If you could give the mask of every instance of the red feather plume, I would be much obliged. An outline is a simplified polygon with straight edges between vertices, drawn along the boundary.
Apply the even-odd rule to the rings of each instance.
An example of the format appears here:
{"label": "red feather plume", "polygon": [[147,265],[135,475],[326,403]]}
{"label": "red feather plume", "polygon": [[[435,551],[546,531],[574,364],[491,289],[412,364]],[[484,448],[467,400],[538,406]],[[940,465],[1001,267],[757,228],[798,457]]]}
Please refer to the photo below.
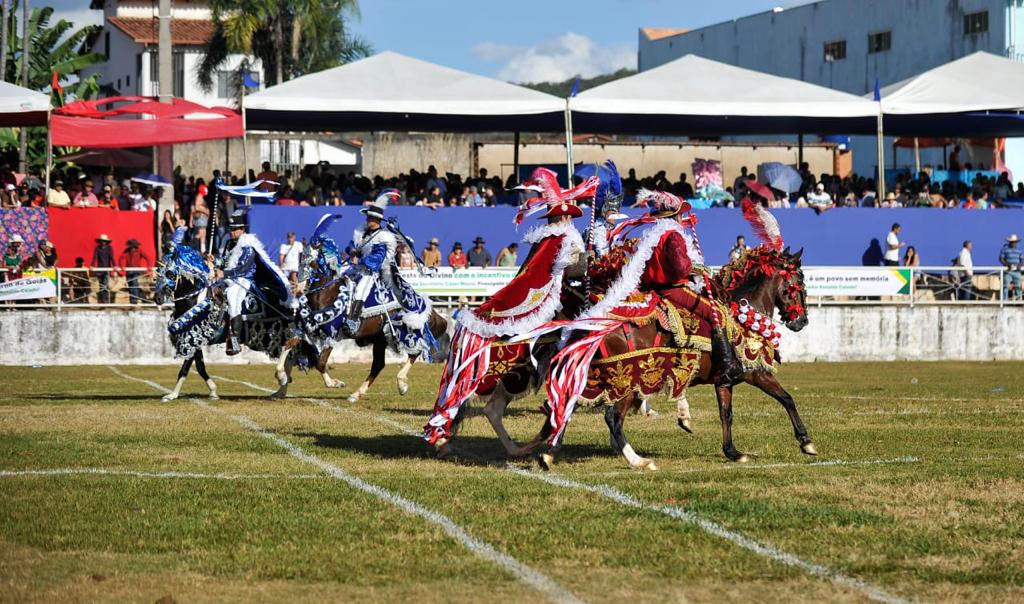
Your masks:
{"label": "red feather plume", "polygon": [[743,217],[750,223],[755,234],[759,238],[772,249],[781,250],[784,244],[778,223],[774,216],[758,203],[753,202],[749,197],[742,200],[742,209]]}

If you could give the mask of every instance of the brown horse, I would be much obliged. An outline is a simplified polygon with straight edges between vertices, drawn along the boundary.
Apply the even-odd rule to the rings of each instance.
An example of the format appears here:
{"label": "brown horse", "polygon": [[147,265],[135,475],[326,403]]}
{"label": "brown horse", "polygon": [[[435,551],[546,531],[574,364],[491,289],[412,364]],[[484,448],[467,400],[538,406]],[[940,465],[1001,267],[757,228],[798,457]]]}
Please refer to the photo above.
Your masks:
{"label": "brown horse", "polygon": [[[723,451],[728,459],[740,462],[749,461],[750,456],[737,451],[732,438],[732,385],[717,383],[718,369],[712,363],[709,346],[701,346],[699,337],[690,335],[681,343],[679,334],[663,326],[659,320],[639,325],[621,324],[605,336],[587,371],[588,379],[584,398],[594,400],[604,398],[610,402],[605,415],[613,449],[623,454],[631,466],[638,469],[658,469],[653,461],[637,454],[626,438],[623,427],[626,415],[642,403],[642,395],[667,390],[680,402],[679,426],[690,431],[682,413],[686,386],[694,384],[715,386],[723,432]],[[761,247],[723,268],[712,283],[722,303],[745,300],[758,312],[769,318],[777,308],[791,332],[806,327],[805,293],[800,265],[801,252],[775,251]],[[809,455],[817,454],[792,397],[778,382],[771,367],[776,358],[765,358],[764,340],[744,335],[735,323],[728,321],[733,343],[738,345],[747,370],[744,380],[777,400],[786,409],[802,451]],[[553,428],[550,421],[546,421],[537,437],[519,450],[525,452],[538,448],[551,438]],[[554,460],[557,445],[541,455],[540,464],[547,468]],[[694,334],[697,321],[693,321],[687,333]]]}
{"label": "brown horse", "polygon": [[[345,319],[345,312],[349,307],[352,284],[347,276],[338,276],[322,262],[317,254],[304,254],[300,275],[303,285],[307,286],[305,296],[308,306],[312,311],[333,309],[332,318],[316,322],[330,329],[330,336],[321,332],[305,334],[309,338],[331,344],[345,338],[340,328],[330,326],[339,326]],[[389,318],[385,315],[378,315],[363,319],[357,331],[352,338],[359,347],[372,346],[372,361],[370,370],[366,378],[348,398],[349,403],[354,403],[364,396],[385,366],[385,356],[388,346],[387,330]],[[432,309],[425,325],[438,344],[439,350],[433,351],[432,360],[447,358],[448,334],[448,319]],[[408,373],[421,354],[417,353],[408,355],[397,376],[398,392],[404,396],[408,391]],[[329,354],[321,356],[321,362],[325,365]]]}

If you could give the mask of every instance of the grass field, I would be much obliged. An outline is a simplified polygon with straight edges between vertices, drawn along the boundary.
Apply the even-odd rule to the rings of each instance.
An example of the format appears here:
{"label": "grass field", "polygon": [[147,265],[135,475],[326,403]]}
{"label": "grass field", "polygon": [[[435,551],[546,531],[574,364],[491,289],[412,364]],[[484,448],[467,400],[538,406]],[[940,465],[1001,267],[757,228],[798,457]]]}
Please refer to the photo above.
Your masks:
{"label": "grass field", "polygon": [[[602,414],[588,408],[577,411],[555,471],[546,474],[527,462],[508,464],[485,418],[471,417],[456,442],[461,455],[454,461],[436,461],[416,433],[427,418],[440,367],[415,366],[409,396],[397,396],[391,366],[371,393],[354,407],[312,375],[299,375],[286,402],[268,402],[250,385],[273,386],[271,367],[214,367],[220,387],[221,401],[209,402],[199,378],[190,378],[181,400],[162,404],[153,383],[173,385],[174,367],[0,367],[0,600],[7,601],[233,601],[448,601],[566,602],[959,600],[997,602],[1024,601],[1024,375],[1019,364],[787,364],[780,375],[795,397],[821,455],[801,455],[782,407],[746,386],[736,390],[735,436],[740,449],[758,454],[750,465],[731,464],[722,457],[717,411],[711,389],[691,390],[696,435],[682,433],[666,400],[654,399],[660,418],[629,417],[625,429],[637,451],[658,461],[660,472],[635,473],[610,449]],[[543,421],[532,398],[513,405],[507,423],[514,437],[527,441]],[[334,376],[356,383],[365,366],[337,366]]]}

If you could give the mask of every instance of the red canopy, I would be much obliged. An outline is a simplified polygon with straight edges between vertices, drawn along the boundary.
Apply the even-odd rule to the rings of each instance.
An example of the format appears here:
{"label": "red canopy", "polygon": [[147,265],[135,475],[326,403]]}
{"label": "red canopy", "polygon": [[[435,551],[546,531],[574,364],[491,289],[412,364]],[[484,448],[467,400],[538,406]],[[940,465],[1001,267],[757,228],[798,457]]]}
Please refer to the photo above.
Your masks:
{"label": "red canopy", "polygon": [[56,146],[76,146],[94,148],[119,148],[184,143],[204,140],[240,137],[244,134],[242,120],[239,112],[223,107],[207,107],[175,97],[171,103],[160,103],[153,97],[113,97],[93,101],[76,101],[53,111],[51,122],[52,143]]}

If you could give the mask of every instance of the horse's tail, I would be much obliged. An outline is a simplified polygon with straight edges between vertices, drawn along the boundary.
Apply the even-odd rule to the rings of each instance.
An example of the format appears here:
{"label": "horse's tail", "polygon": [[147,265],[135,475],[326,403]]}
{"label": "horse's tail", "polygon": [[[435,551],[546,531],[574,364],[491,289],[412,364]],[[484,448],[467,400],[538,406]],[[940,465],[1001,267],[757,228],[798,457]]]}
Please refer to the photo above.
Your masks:
{"label": "horse's tail", "polygon": [[433,310],[427,326],[436,341],[437,345],[431,352],[431,362],[445,362],[450,354],[451,346],[450,320]]}

